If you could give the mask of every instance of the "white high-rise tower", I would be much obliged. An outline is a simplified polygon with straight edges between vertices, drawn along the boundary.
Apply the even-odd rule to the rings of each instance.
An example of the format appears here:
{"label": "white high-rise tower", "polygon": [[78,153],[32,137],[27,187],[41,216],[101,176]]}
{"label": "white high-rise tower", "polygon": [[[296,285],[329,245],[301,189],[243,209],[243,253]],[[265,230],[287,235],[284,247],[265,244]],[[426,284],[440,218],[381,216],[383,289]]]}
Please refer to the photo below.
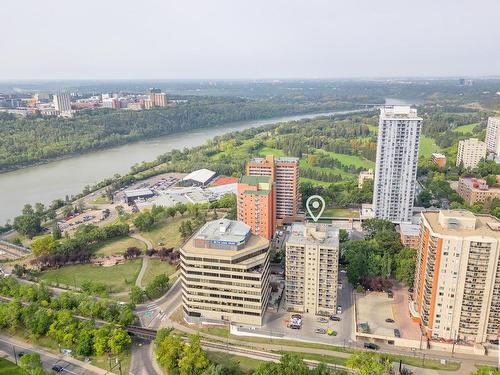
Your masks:
{"label": "white high-rise tower", "polygon": [[409,222],[412,215],[416,181],[419,144],[422,122],[422,118],[417,116],[417,110],[406,106],[387,106],[381,109],[379,123],[373,201],[373,208],[375,217],[399,223],[404,222]]}

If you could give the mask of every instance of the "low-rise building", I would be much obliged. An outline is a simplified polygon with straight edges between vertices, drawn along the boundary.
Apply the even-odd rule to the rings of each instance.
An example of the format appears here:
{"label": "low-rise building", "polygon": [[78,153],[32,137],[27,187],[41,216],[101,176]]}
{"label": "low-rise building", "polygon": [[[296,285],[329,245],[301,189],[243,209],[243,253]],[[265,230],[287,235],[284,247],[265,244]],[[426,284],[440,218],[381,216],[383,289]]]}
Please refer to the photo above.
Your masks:
{"label": "low-rise building", "polygon": [[204,169],[197,170],[190,173],[183,178],[182,181],[187,184],[190,184],[198,186],[205,186],[209,184],[213,179],[216,175],[216,172],[209,170],[204,168]]}
{"label": "low-rise building", "polygon": [[426,335],[435,339],[458,340],[479,343],[492,339],[497,339],[500,321],[500,220],[490,215],[477,215],[465,210],[442,210],[438,212],[422,212],[420,241],[418,251],[413,300],[410,304],[410,312],[414,320],[419,321]]}
{"label": "low-rise building", "polygon": [[468,205],[472,205],[476,203],[483,203],[487,201],[491,201],[496,198],[500,198],[500,188],[493,186],[494,187],[489,187],[484,179],[474,178],[460,178],[458,184],[457,192],[464,200]]}
{"label": "low-rise building", "polygon": [[374,178],[374,173],[373,169],[370,169],[366,171],[361,171],[358,178],[358,187],[360,190],[363,186],[364,181],[369,180],[373,180]]}
{"label": "low-rise building", "polygon": [[400,231],[400,235],[401,243],[406,247],[417,249],[419,244],[420,225],[414,224],[402,223],[399,227]]}
{"label": "low-rise building", "polygon": [[431,155],[431,159],[432,163],[436,164],[439,168],[443,168],[446,166],[446,162],[447,160],[445,155],[440,153],[432,153]]}
{"label": "low-rise building", "polygon": [[463,167],[468,168],[475,168],[482,159],[485,159],[486,155],[486,143],[479,140],[475,138],[470,138],[466,140],[459,141],[457,158],[456,163],[457,166],[463,165]]}
{"label": "low-rise building", "polygon": [[148,188],[143,188],[139,189],[136,189],[128,190],[124,192],[124,196],[127,204],[133,204],[136,200],[153,198],[154,194],[152,190]]}
{"label": "low-rise building", "polygon": [[269,276],[269,240],[252,234],[249,226],[241,222],[222,219],[208,222],[180,248],[181,265],[182,304],[185,319],[189,322],[224,322],[260,326],[262,324],[270,293]]}
{"label": "low-rise building", "polygon": [[292,310],[320,315],[336,314],[337,309],[338,262],[339,258],[339,230],[330,225],[313,223],[293,223],[285,243],[286,253],[286,299],[287,307]]}

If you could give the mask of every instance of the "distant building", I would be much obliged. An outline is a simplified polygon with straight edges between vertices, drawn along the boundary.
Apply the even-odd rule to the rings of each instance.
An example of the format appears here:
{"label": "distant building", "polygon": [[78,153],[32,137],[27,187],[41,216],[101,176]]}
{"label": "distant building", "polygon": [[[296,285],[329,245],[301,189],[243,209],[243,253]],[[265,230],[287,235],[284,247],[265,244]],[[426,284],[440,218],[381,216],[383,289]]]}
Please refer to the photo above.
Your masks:
{"label": "distant building", "polygon": [[147,98],[149,99],[144,99],[143,102],[144,109],[149,110],[147,109],[152,109],[154,105],[154,103],[151,99]]}
{"label": "distant building", "polygon": [[399,225],[400,233],[400,237],[402,245],[409,248],[418,249],[419,243],[420,230],[420,226],[416,224],[411,224],[403,223]]}
{"label": "distant building", "polygon": [[484,179],[474,178],[460,178],[458,183],[458,187],[457,192],[464,200],[468,205],[472,205],[476,203],[484,203],[488,201],[491,201],[496,198],[500,198],[500,188],[496,187],[489,187]]}
{"label": "distant building", "polygon": [[103,108],[118,109],[120,108],[120,103],[118,99],[116,98],[107,98],[109,99],[104,99],[102,102],[102,106]]}
{"label": "distant building", "polygon": [[166,107],[167,105],[167,94],[163,92],[159,89],[154,88],[150,88],[149,98],[151,102],[154,107]]}
{"label": "distant building", "polygon": [[275,208],[276,194],[274,184],[270,176],[242,176],[239,181],[237,187],[237,212],[238,220],[250,226],[253,234],[258,235],[270,240],[273,236],[276,229],[276,212]]}
{"label": "distant building", "polygon": [[307,223],[293,223],[289,234],[285,241],[286,256],[285,287],[287,308],[296,311],[320,315],[337,314],[337,296],[339,249],[339,230],[330,225]]}
{"label": "distant building", "polygon": [[361,203],[360,215],[360,219],[362,220],[371,219],[375,217],[375,215],[373,211],[373,204],[369,204],[363,203],[362,205]]}
{"label": "distant building", "polygon": [[300,205],[299,178],[299,159],[295,157],[276,157],[269,155],[264,158],[254,158],[250,160],[246,167],[246,176],[270,176],[275,183],[276,193],[276,216],[277,220],[292,219],[297,215]]}
{"label": "distant building", "polygon": [[437,165],[440,168],[444,168],[446,165],[446,160],[447,162],[446,156],[440,153],[432,153],[431,158],[432,163]]}
{"label": "distant building", "polygon": [[485,142],[487,151],[495,154],[497,158],[500,157],[500,117],[489,117],[487,126]]}
{"label": "distant building", "polygon": [[198,186],[205,186],[209,184],[213,179],[216,175],[216,172],[208,170],[209,169],[202,169],[191,172],[182,179],[183,183],[188,184],[190,184]]}
{"label": "distant building", "polygon": [[180,248],[181,258],[180,275],[182,291],[182,304],[185,319],[189,322],[198,323],[205,321],[212,322],[222,322],[260,326],[263,320],[270,294],[269,275],[269,241],[264,238],[252,234],[249,226],[244,223],[223,219],[208,222]]}
{"label": "distant building", "polygon": [[491,339],[498,339],[498,332],[500,321],[500,220],[490,215],[477,215],[465,210],[444,210],[437,212],[422,212],[421,238],[418,250],[413,300],[410,304],[410,312],[414,320],[419,321],[426,335],[436,339],[461,340],[472,343],[483,343]]}
{"label": "distant building", "polygon": [[374,178],[374,174],[373,169],[370,169],[366,171],[361,171],[358,178],[358,188],[361,189],[365,180],[373,180]]}
{"label": "distant building", "polygon": [[71,112],[71,106],[70,95],[67,93],[62,93],[60,94],[55,94],[53,98],[55,109],[61,113],[62,114],[66,112]]}
{"label": "distant building", "polygon": [[387,106],[381,109],[379,120],[379,125],[373,199],[373,209],[376,217],[394,222],[409,222],[412,215],[414,200],[417,170],[418,153],[422,123],[422,118],[417,116],[417,110],[407,106]]}
{"label": "distant building", "polygon": [[155,195],[154,194],[150,189],[146,188],[141,188],[143,189],[138,189],[128,190],[124,192],[124,196],[127,204],[132,205],[136,200],[141,199],[146,199],[151,198]]}
{"label": "distant building", "polygon": [[457,158],[456,163],[457,166],[463,165],[464,168],[475,168],[482,159],[485,159],[486,155],[486,144],[483,142],[475,138],[470,138],[466,140],[459,141]]}

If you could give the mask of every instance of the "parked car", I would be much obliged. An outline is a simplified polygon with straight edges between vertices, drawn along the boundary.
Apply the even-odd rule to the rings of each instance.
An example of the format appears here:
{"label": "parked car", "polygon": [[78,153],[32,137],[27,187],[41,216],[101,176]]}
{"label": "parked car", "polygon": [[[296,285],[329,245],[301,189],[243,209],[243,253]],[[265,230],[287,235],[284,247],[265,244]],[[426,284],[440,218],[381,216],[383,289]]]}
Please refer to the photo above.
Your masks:
{"label": "parked car", "polygon": [[393,298],[393,292],[392,291],[389,291],[387,292],[388,298]]}
{"label": "parked car", "polygon": [[292,329],[300,329],[301,327],[301,325],[295,324],[291,324],[288,326]]}
{"label": "parked car", "polygon": [[26,353],[22,351],[20,351],[20,353],[19,351],[17,355],[18,357],[19,358],[23,357]]}
{"label": "parked car", "polygon": [[395,321],[395,320],[391,318],[387,318],[386,320],[385,318],[385,322],[390,323],[394,323]]}
{"label": "parked car", "polygon": [[342,308],[343,307],[339,306],[337,308],[337,314],[342,314]]}
{"label": "parked car", "polygon": [[328,323],[328,319],[323,317],[319,317],[317,320],[317,322],[322,323]]}
{"label": "parked car", "polygon": [[61,372],[65,369],[62,366],[58,365],[53,365],[51,369],[56,372]]}
{"label": "parked car", "polygon": [[490,342],[490,343],[494,345],[499,345],[499,339],[493,339],[488,341]]}
{"label": "parked car", "polygon": [[291,315],[292,319],[302,319],[302,316],[299,314],[293,314]]}
{"label": "parked car", "polygon": [[327,334],[330,336],[337,336],[337,332],[331,329],[328,329]]}
{"label": "parked car", "polygon": [[333,315],[331,317],[330,315],[330,320],[335,321],[341,321],[341,318],[337,316]]}
{"label": "parked car", "polygon": [[409,289],[408,287],[408,292],[411,293],[415,292],[414,291],[414,289],[410,287]]}
{"label": "parked car", "polygon": [[323,328],[316,328],[315,331],[315,333],[320,334],[326,334],[327,332],[327,330]]}
{"label": "parked car", "polygon": [[398,338],[399,338],[401,337],[400,330],[398,329],[394,329],[394,336]]}
{"label": "parked car", "polygon": [[374,350],[378,350],[379,348],[379,346],[373,343],[364,343],[364,348]]}

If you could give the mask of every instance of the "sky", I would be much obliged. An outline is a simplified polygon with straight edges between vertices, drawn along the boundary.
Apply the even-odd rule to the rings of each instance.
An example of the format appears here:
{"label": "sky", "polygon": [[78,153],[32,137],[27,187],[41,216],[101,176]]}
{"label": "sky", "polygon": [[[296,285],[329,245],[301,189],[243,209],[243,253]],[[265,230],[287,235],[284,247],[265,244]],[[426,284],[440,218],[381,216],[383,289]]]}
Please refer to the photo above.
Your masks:
{"label": "sky", "polygon": [[495,0],[190,0],[24,0],[2,2],[0,9],[0,22],[2,33],[0,40],[0,80],[67,79],[204,79],[339,78],[445,76],[500,76],[500,28],[498,24],[500,1]]}

